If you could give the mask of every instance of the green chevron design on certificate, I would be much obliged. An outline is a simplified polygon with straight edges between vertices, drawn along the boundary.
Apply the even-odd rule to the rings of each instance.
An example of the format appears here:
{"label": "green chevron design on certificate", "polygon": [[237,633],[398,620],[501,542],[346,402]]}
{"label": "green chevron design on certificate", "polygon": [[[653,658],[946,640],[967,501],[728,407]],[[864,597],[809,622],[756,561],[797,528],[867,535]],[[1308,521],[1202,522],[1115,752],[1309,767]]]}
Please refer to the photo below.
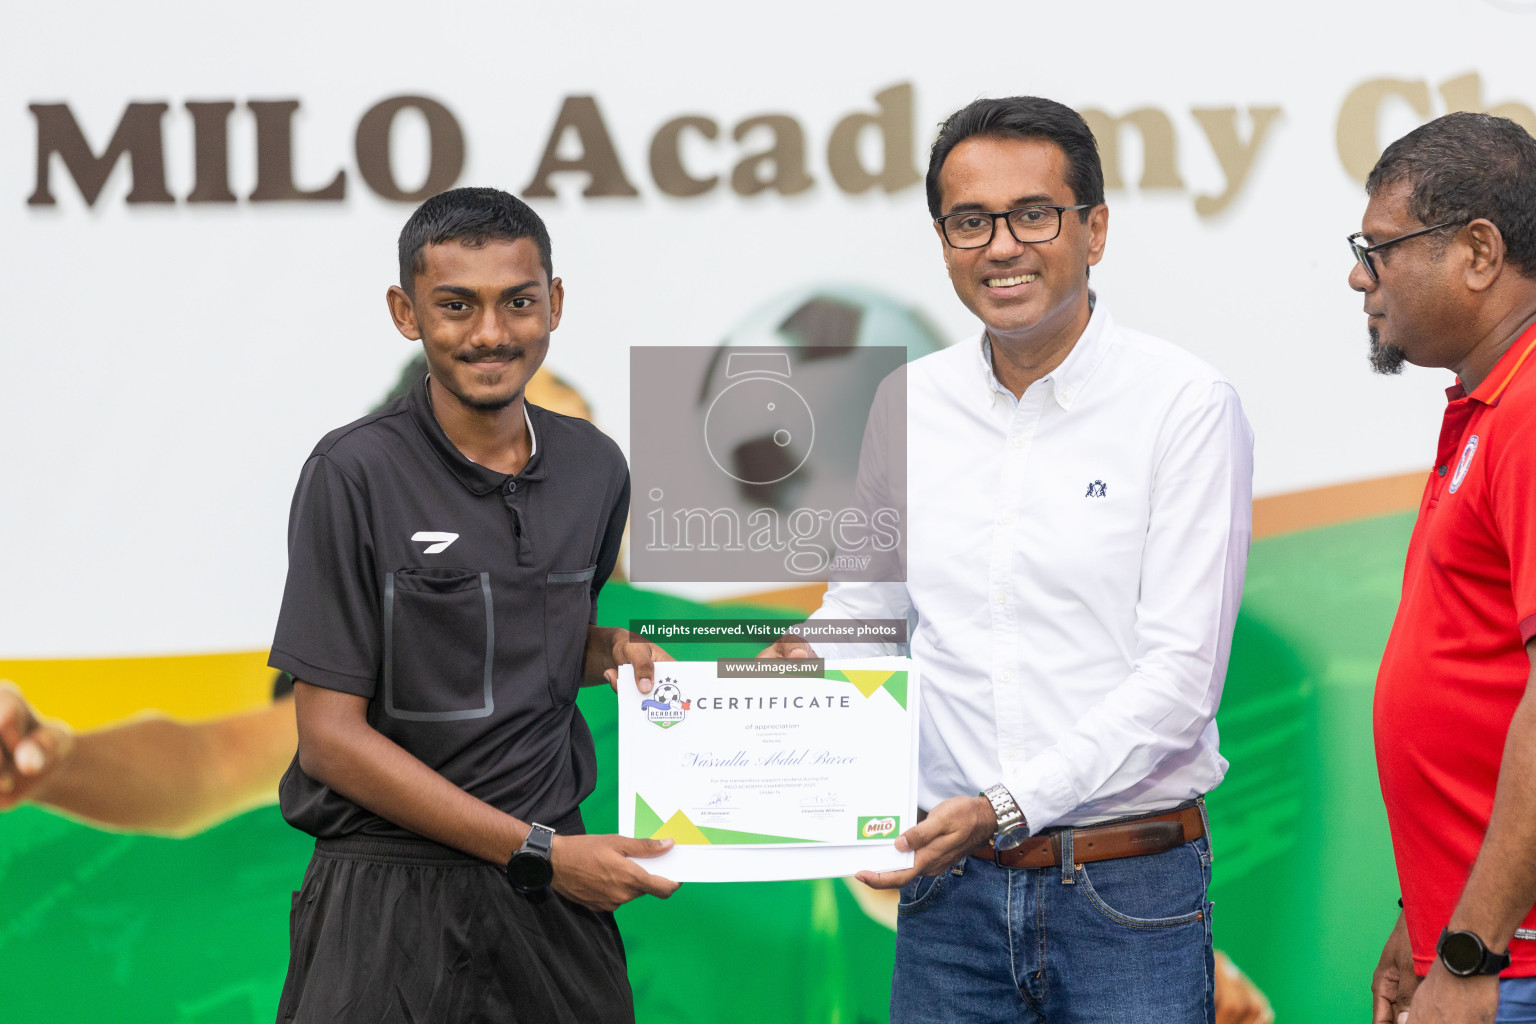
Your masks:
{"label": "green chevron design on certificate", "polygon": [[673,839],[674,849],[646,864],[647,870],[679,881],[744,881],[844,876],[862,869],[887,870],[911,866],[912,854],[896,851],[893,840],[916,820],[918,678],[909,658],[657,662],[653,691],[640,695],[628,665],[619,671],[619,830],[629,836]]}

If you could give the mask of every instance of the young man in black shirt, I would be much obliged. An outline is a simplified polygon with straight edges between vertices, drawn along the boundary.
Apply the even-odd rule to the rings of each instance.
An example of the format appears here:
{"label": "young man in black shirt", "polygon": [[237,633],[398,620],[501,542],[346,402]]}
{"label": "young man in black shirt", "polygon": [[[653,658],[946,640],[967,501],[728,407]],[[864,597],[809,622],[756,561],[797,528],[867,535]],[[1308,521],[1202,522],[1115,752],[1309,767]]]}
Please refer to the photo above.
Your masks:
{"label": "young man in black shirt", "polygon": [[590,424],[526,404],[523,389],[546,355],[564,301],[546,230],[537,215],[514,196],[491,189],[456,189],[424,202],[401,232],[399,285],[388,289],[389,310],[402,335],[422,342],[430,373],[402,398],[322,439],[303,469],[291,512],[288,579],[270,664],[295,676],[299,751],[281,786],[282,810],[289,822],[317,837],[316,853],[294,904],[291,957],[278,1021],[385,1020],[608,1021],[633,1019],[632,1003],[612,908],[645,893],[666,897],[677,887],[628,859],[661,853],[669,843],[583,834],[578,805],[594,786],[592,737],[574,703],[580,684],[610,681],[626,662],[647,682],[660,650],[594,623],[595,597],[615,565],[628,505],[628,472],[618,448]]}

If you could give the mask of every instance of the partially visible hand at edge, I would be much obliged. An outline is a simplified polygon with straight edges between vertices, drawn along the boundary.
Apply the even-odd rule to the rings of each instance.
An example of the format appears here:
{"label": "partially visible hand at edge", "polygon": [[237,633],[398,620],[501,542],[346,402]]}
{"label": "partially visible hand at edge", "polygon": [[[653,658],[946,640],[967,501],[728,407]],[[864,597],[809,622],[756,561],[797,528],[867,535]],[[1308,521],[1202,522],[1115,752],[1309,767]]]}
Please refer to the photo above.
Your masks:
{"label": "partially visible hand at edge", "polygon": [[74,744],[74,734],[67,725],[38,715],[14,684],[0,679],[0,811],[8,810],[31,798],[68,755]]}

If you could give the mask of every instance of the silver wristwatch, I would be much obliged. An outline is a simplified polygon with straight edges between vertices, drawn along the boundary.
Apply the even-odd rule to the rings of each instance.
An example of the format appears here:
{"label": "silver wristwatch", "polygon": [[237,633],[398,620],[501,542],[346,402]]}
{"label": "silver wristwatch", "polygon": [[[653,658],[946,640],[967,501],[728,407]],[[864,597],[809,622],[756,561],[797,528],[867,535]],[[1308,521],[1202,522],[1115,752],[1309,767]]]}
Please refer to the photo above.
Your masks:
{"label": "silver wristwatch", "polygon": [[997,822],[997,829],[993,839],[994,848],[1001,851],[1013,849],[1026,840],[1029,834],[1025,816],[1010,793],[1003,784],[999,783],[985,789],[980,794],[988,799],[993,807]]}

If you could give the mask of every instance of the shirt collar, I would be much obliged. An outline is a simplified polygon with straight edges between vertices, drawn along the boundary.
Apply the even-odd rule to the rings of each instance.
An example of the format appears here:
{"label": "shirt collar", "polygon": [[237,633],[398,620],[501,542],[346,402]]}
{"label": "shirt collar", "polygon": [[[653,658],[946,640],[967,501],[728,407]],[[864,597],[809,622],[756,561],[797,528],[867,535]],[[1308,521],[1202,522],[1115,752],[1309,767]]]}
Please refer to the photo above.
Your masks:
{"label": "shirt collar", "polygon": [[[428,374],[408,391],[407,407],[413,421],[442,463],[472,494],[483,495],[498,490],[510,477],[482,466],[465,457],[447,436],[433,413],[428,395]],[[542,479],[544,472],[543,461],[540,457],[531,412],[532,407],[524,400],[525,421],[530,432],[531,452],[527,464],[515,478],[519,481]]]}
{"label": "shirt collar", "polygon": [[[1497,406],[1503,394],[1520,370],[1527,362],[1536,361],[1530,358],[1536,350],[1536,324],[1524,331],[1499,359],[1490,373],[1470,395],[1473,400],[1491,406]],[[1459,382],[1450,390],[1459,390],[1465,395],[1463,386]]]}
{"label": "shirt collar", "polygon": [[[1043,380],[1051,385],[1053,397],[1064,410],[1070,409],[1101,362],[1108,349],[1107,339],[1112,330],[1113,320],[1107,308],[1097,301],[1096,292],[1089,290],[1090,321],[1062,363]],[[998,381],[993,367],[990,341],[987,332],[983,329],[976,349],[988,399],[1000,395],[1016,402],[1011,392]]]}

